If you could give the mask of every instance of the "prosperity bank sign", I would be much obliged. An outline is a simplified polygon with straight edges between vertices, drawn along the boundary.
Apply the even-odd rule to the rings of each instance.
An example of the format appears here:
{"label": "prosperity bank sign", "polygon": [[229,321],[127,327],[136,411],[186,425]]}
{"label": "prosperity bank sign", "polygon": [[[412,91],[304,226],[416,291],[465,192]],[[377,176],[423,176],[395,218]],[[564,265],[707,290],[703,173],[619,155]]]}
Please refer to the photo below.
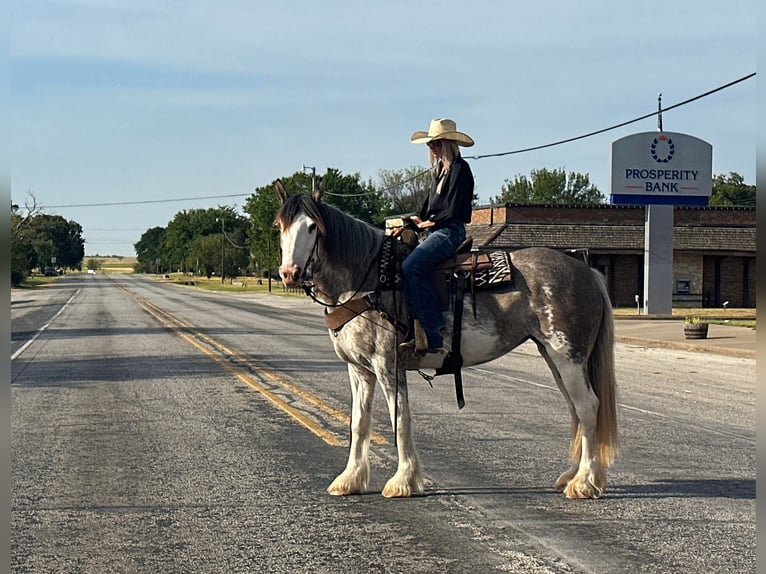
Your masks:
{"label": "prosperity bank sign", "polygon": [[707,205],[712,189],[712,145],[698,138],[680,133],[654,131],[630,135],[614,141],[611,150],[611,204]]}

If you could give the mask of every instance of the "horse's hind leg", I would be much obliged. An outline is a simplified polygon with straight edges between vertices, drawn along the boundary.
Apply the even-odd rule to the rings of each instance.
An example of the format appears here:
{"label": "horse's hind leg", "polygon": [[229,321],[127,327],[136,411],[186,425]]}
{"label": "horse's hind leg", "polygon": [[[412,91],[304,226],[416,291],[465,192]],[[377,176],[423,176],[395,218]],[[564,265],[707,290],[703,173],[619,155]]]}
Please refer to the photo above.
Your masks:
{"label": "horse's hind leg", "polygon": [[395,475],[387,481],[382,492],[383,497],[407,497],[422,494],[424,490],[424,484],[417,454],[412,437],[411,422],[409,407],[406,377],[403,370],[399,375],[400,381],[398,392],[393,372],[391,377],[381,378],[381,385],[384,390],[392,423],[396,430],[396,435],[398,455],[398,466]]}
{"label": "horse's hind leg", "polygon": [[372,405],[375,387],[375,377],[373,373],[356,366],[349,364],[348,369],[352,392],[351,438],[348,461],[345,469],[330,485],[327,490],[330,495],[346,495],[364,493],[368,487],[370,474],[369,459],[369,447]]}
{"label": "horse's hind leg", "polygon": [[572,438],[570,446],[570,468],[559,477],[556,483],[556,489],[563,490],[567,498],[597,498],[602,495],[606,486],[606,471],[599,458],[599,450],[596,436],[599,402],[589,382],[585,366],[570,359],[566,356],[548,348],[540,347],[541,352],[549,366],[559,387],[566,399],[572,415]]}

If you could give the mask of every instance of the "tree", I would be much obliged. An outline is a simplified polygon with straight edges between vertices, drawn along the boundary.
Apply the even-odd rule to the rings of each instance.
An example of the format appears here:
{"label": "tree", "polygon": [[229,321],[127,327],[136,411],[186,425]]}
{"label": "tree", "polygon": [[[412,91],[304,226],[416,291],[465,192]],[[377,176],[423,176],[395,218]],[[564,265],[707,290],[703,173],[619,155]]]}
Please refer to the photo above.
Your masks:
{"label": "tree", "polygon": [[398,215],[410,213],[418,213],[429,194],[432,179],[429,170],[420,166],[414,166],[401,170],[380,170],[379,174],[381,190],[380,194],[387,204],[386,215]]}
{"label": "tree", "polygon": [[91,270],[96,271],[101,269],[103,264],[103,260],[95,258],[89,258],[86,263],[87,270]]}
{"label": "tree", "polygon": [[[187,270],[190,260],[189,246],[194,239],[201,236],[217,235],[220,247],[219,254],[232,250],[231,267],[226,264],[225,274],[231,276],[238,273],[241,268],[247,268],[249,257],[245,244],[249,223],[246,217],[238,214],[234,206],[220,206],[216,208],[185,210],[177,213],[167,226],[160,245],[163,261],[167,261],[169,269]],[[220,256],[218,268],[220,272]]]}
{"label": "tree", "polygon": [[[266,276],[273,270],[277,270],[279,263],[279,235],[273,224],[279,205],[273,183],[257,188],[244,202],[243,210],[249,215],[251,227],[247,243],[255,269],[261,276]],[[282,180],[285,187],[290,193],[310,191],[311,182],[309,177],[299,173]]]}
{"label": "tree", "polygon": [[523,175],[515,175],[513,182],[506,179],[499,195],[493,201],[499,203],[532,203],[581,205],[605,203],[605,198],[596,187],[590,183],[588,174],[582,174],[574,172],[567,174],[564,168],[552,170],[543,168],[531,171],[531,180]]}
{"label": "tree", "polygon": [[12,203],[11,207],[10,230],[10,276],[12,285],[19,285],[26,279],[31,271],[36,265],[36,255],[30,240],[23,231],[30,221],[40,210],[33,192],[27,191],[27,195],[24,208]]}
{"label": "tree", "polygon": [[167,265],[162,261],[161,252],[161,247],[165,231],[165,227],[153,227],[144,232],[138,242],[133,245],[137,255],[137,261],[134,267],[135,272],[140,273],[154,273],[159,272],[157,261],[159,260],[163,265],[163,270]]}
{"label": "tree", "polygon": [[[249,216],[251,227],[248,241],[248,245],[256,270],[265,275],[271,270],[277,270],[279,262],[278,251],[279,235],[273,224],[279,205],[274,188],[274,181],[269,184],[255,189],[252,195],[246,199],[243,209]],[[369,223],[381,225],[383,218],[383,209],[386,204],[371,182],[361,183],[359,174],[344,175],[337,169],[329,168],[322,178],[325,191],[323,201],[338,208],[351,215]],[[292,175],[280,178],[288,194],[310,193],[312,189],[312,176],[303,172],[297,172]]]}
{"label": "tree", "polygon": [[36,264],[40,267],[51,264],[52,257],[56,257],[56,265],[65,268],[80,269],[84,255],[84,240],[82,236],[82,227],[76,221],[68,221],[61,216],[57,215],[39,214],[30,219],[21,234],[31,242],[36,252]]}
{"label": "tree", "polygon": [[221,242],[222,234],[212,235],[198,236],[191,240],[188,247],[189,253],[187,261],[187,265],[194,270],[195,273],[200,273],[210,279],[214,272],[221,269]]}
{"label": "tree", "polygon": [[756,186],[745,184],[744,179],[741,175],[735,172],[729,172],[728,176],[721,174],[714,176],[712,184],[712,193],[709,202],[710,205],[723,206],[746,206],[755,207],[756,203]]}

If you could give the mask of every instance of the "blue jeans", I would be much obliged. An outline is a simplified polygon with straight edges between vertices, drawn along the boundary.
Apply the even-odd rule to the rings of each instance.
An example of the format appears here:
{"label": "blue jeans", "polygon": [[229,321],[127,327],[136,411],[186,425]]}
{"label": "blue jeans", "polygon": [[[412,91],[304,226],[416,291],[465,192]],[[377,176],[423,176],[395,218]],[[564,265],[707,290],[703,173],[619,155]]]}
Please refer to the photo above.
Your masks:
{"label": "blue jeans", "polygon": [[454,253],[465,238],[465,225],[458,221],[432,232],[407,256],[402,265],[404,280],[404,290],[411,313],[419,320],[428,338],[430,348],[442,347],[443,339],[440,330],[443,324],[442,307],[432,281],[433,271],[436,265]]}

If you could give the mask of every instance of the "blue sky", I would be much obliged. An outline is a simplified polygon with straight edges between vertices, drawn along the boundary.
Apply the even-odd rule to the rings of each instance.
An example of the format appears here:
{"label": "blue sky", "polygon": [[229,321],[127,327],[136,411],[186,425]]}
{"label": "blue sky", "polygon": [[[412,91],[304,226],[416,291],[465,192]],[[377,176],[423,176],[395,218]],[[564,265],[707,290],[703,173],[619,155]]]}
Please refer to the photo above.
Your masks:
{"label": "blue sky", "polygon": [[[756,71],[756,2],[681,1],[670,3],[540,1],[531,3],[482,0],[471,2],[357,1],[293,2],[170,0],[11,0],[11,196],[22,205],[27,190],[43,205],[57,206],[242,194],[313,165],[320,174],[330,167],[377,182],[379,172],[426,164],[424,147],[409,143],[411,132],[426,129],[431,118],[450,117],[477,142],[465,155],[491,154],[540,145],[604,128],[655,111],[659,91],[667,107]],[[694,135],[713,144],[713,174],[737,172],[754,185],[756,157],[756,77],[663,115],[664,130]],[[471,161],[481,203],[497,196],[504,181],[543,167],[585,173],[608,196],[611,141],[629,134],[657,129],[652,118],[594,137],[539,151]],[[52,207],[47,210],[82,224],[88,254],[134,255],[133,245],[150,227],[166,225],[179,210],[243,204],[244,197],[121,206]]]}

